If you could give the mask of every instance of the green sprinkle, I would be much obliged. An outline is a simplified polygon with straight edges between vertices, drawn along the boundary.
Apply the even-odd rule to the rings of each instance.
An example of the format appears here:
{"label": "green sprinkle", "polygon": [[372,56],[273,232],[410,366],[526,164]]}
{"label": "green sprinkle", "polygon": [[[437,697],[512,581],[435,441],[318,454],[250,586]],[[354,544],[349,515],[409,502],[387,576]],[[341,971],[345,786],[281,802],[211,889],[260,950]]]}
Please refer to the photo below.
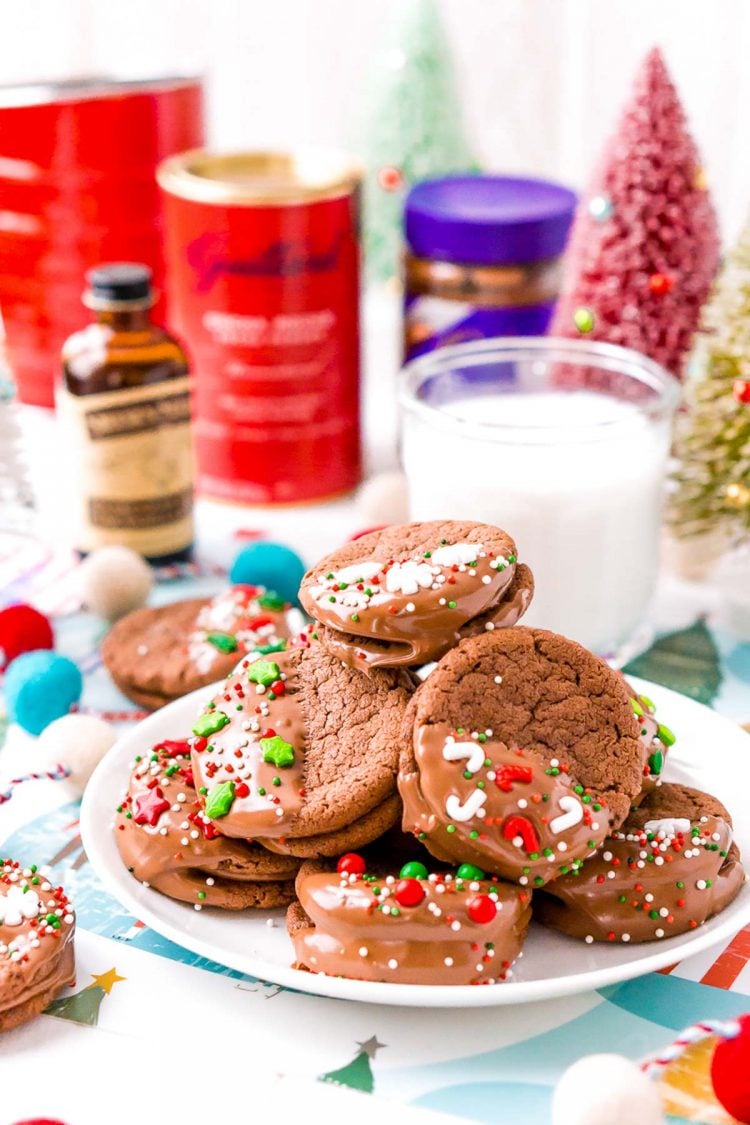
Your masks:
{"label": "green sprinkle", "polygon": [[223,711],[214,711],[211,713],[200,716],[192,728],[192,732],[196,735],[202,737],[206,737],[217,732],[230,723],[229,717]]}
{"label": "green sprinkle", "polygon": [[425,551],[423,554],[423,557],[426,558],[431,558],[431,554],[433,554],[429,551]]}
{"label": "green sprinkle", "polygon": [[423,831],[419,831],[421,832],[417,833],[417,838],[420,840],[424,840],[426,837],[426,833]]}
{"label": "green sprinkle", "polygon": [[464,771],[463,775],[464,779],[471,780],[473,776],[471,772],[467,770],[468,771]]}
{"label": "green sprinkle", "polygon": [[281,778],[277,776],[275,776],[272,780],[272,784],[277,787],[281,785]]}
{"label": "green sprinkle", "polygon": [[659,918],[660,917],[659,912],[658,910],[653,909],[649,911],[649,917],[655,920]]}
{"label": "green sprinkle", "polygon": [[264,761],[279,768],[286,768],[292,766],[295,760],[295,753],[292,745],[279,736],[275,735],[271,738],[262,738],[259,743],[263,756]]}
{"label": "green sprinkle", "polygon": [[678,881],[676,885],[680,889],[684,889],[685,885],[686,884],[682,881]]}
{"label": "green sprinkle", "polygon": [[457,876],[462,879],[470,881],[482,880],[486,878],[485,872],[477,866],[468,863],[464,863],[457,869]]}
{"label": "green sprinkle", "polygon": [[483,743],[487,741],[487,735],[484,733],[479,733],[477,739],[479,743]]}
{"label": "green sprinkle", "polygon": [[234,800],[235,787],[233,781],[226,781],[215,786],[207,794],[205,806],[205,815],[210,819],[216,819],[225,816],[230,810]]}
{"label": "green sprinkle", "polygon": [[286,650],[286,640],[281,640],[275,643],[259,646],[253,651],[265,655],[272,653],[280,652]]}
{"label": "green sprinkle", "polygon": [[258,603],[261,608],[273,611],[282,611],[288,603],[274,591],[268,590],[258,598]]}
{"label": "green sprinkle", "polygon": [[448,608],[453,609],[455,609],[457,604],[454,600],[450,600],[449,602],[448,600]]}
{"label": "green sprinkle", "polygon": [[359,614],[356,613],[351,615],[351,620],[356,623],[359,622],[360,618],[359,619]]}
{"label": "green sprinkle", "polygon": [[334,579],[334,575],[331,571],[325,576],[326,580],[330,580]]}
{"label": "green sprinkle", "polygon": [[335,603],[336,599],[334,595],[330,595],[328,599],[330,603]]}
{"label": "green sprinkle", "polygon": [[198,899],[202,901],[203,900],[205,900],[206,896],[206,892],[200,891],[199,891],[197,895]]}
{"label": "green sprinkle", "polygon": [[536,876],[534,880],[534,884],[537,886],[540,886],[544,884],[544,879],[540,876]]}
{"label": "green sprinkle", "polygon": [[207,634],[206,639],[208,643],[212,645],[221,652],[230,654],[236,651],[239,647],[236,639],[233,635],[223,632],[212,632]]}
{"label": "green sprinkle", "polygon": [[258,789],[258,793],[261,797],[266,795],[266,789],[263,787],[259,787]]}
{"label": "green sprinkle", "polygon": [[617,898],[620,903],[624,903],[627,901],[627,897],[625,895],[621,895]]}
{"label": "green sprinkle", "polygon": [[532,860],[536,860],[540,857],[538,852],[531,852],[528,857]]}
{"label": "green sprinkle", "polygon": [[248,673],[248,681],[267,687],[280,678],[280,670],[279,665],[272,661],[258,660],[250,666]]}
{"label": "green sprinkle", "polygon": [[554,855],[554,851],[550,848],[546,848],[543,850],[543,854],[546,858]]}
{"label": "green sprinkle", "polygon": [[452,824],[448,825],[446,830],[449,834],[453,834],[456,830],[456,826]]}
{"label": "green sprinkle", "polygon": [[424,879],[428,877],[428,871],[425,865],[418,861],[409,861],[401,867],[399,874],[400,878],[407,878]]}
{"label": "green sprinkle", "polygon": [[476,784],[477,784],[477,788],[481,789],[480,790],[485,788],[486,784],[483,780],[478,780]]}
{"label": "green sprinkle", "polygon": [[200,787],[198,791],[200,795],[206,795],[208,791],[206,787],[202,786],[203,787]]}
{"label": "green sprinkle", "polygon": [[657,730],[658,736],[665,746],[670,747],[676,742],[676,737],[669,727],[659,723]]}
{"label": "green sprinkle", "polygon": [[473,830],[469,833],[470,839],[476,839],[480,836],[477,830]]}

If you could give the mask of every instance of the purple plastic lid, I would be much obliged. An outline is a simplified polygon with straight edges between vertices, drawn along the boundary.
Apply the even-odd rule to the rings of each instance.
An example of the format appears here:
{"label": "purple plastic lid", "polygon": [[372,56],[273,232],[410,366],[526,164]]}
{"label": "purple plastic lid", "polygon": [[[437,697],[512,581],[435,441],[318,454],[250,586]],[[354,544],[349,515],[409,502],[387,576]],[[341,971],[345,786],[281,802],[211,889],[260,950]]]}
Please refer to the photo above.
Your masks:
{"label": "purple plastic lid", "polygon": [[562,185],[541,179],[482,175],[459,175],[424,181],[414,186],[407,196],[405,211],[405,231],[408,244],[415,256],[459,263],[492,265],[525,263],[555,257],[563,251],[577,201],[575,193]]}

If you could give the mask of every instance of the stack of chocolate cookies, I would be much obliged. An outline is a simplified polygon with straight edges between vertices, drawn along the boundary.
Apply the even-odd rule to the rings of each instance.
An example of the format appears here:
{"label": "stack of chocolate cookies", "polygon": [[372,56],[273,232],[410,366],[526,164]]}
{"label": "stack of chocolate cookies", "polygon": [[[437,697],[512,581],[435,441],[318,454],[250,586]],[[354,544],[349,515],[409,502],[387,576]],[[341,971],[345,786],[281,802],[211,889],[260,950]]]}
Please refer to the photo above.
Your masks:
{"label": "stack of chocolate cookies", "polygon": [[727,812],[713,797],[660,780],[673,734],[655,718],[653,707],[604,662],[565,637],[517,625],[533,597],[533,578],[506,532],[480,523],[442,521],[393,527],[364,536],[325,558],[304,576],[299,598],[315,624],[283,648],[246,653],[198,716],[187,739],[156,746],[150,756],[133,763],[129,791],[118,811],[116,834],[124,860],[137,879],[193,905],[239,909],[289,904],[287,920],[299,968],[369,980],[435,984],[483,984],[508,980],[532,918],[586,941],[655,941],[699,926],[734,899],[745,880]]}

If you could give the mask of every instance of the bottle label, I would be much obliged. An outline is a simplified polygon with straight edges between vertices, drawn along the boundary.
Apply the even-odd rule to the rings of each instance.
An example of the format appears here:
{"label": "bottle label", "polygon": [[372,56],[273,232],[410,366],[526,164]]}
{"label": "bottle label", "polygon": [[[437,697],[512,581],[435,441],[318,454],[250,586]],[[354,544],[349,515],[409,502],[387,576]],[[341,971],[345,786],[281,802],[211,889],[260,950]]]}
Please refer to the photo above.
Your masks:
{"label": "bottle label", "polygon": [[59,387],[57,395],[58,420],[65,452],[65,463],[70,475],[68,492],[75,515],[74,543],[85,552],[116,542],[153,557],[182,550],[192,542],[193,473],[190,428],[189,377],[157,384],[81,396]]}

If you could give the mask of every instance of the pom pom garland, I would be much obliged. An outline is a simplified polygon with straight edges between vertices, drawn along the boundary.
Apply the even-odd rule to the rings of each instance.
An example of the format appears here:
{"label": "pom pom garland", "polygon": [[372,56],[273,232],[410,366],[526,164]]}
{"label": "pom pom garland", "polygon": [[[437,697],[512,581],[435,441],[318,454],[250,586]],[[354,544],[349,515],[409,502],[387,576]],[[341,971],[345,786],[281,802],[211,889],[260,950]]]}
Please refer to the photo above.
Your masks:
{"label": "pom pom garland", "polygon": [[79,701],[82,692],[83,682],[81,672],[72,661],[58,654],[45,650],[23,653],[10,664],[5,675],[4,690],[9,717],[30,733],[38,736],[52,721],[68,713],[73,705]]}
{"label": "pom pom garland", "polygon": [[95,716],[84,714],[69,714],[55,720],[41,734],[38,744],[40,760],[46,763],[61,762],[66,766],[72,781],[79,792],[83,791],[97,765],[117,739],[117,732],[110,724]]}
{"label": "pom pom garland", "polygon": [[90,611],[111,622],[144,605],[153,586],[154,578],[151,569],[142,557],[128,548],[121,546],[107,546],[95,551],[82,562],[79,571],[80,590],[82,601]]}
{"label": "pom pom garland", "polygon": [[258,585],[276,593],[284,601],[296,604],[299,587],[306,568],[300,556],[290,548],[282,544],[269,541],[261,541],[248,544],[239,551],[231,567],[229,575],[231,583],[242,585]]}
{"label": "pom pom garland", "polygon": [[596,1054],[579,1059],[562,1075],[553,1094],[552,1107],[552,1125],[634,1125],[663,1125],[664,1120],[658,1091],[636,1064],[622,1056],[614,1054]]}
{"label": "pom pom garland", "polygon": [[21,603],[11,605],[0,611],[0,671],[4,670],[14,659],[25,652],[39,650],[52,649],[54,642],[52,627],[47,617],[28,604]]}

